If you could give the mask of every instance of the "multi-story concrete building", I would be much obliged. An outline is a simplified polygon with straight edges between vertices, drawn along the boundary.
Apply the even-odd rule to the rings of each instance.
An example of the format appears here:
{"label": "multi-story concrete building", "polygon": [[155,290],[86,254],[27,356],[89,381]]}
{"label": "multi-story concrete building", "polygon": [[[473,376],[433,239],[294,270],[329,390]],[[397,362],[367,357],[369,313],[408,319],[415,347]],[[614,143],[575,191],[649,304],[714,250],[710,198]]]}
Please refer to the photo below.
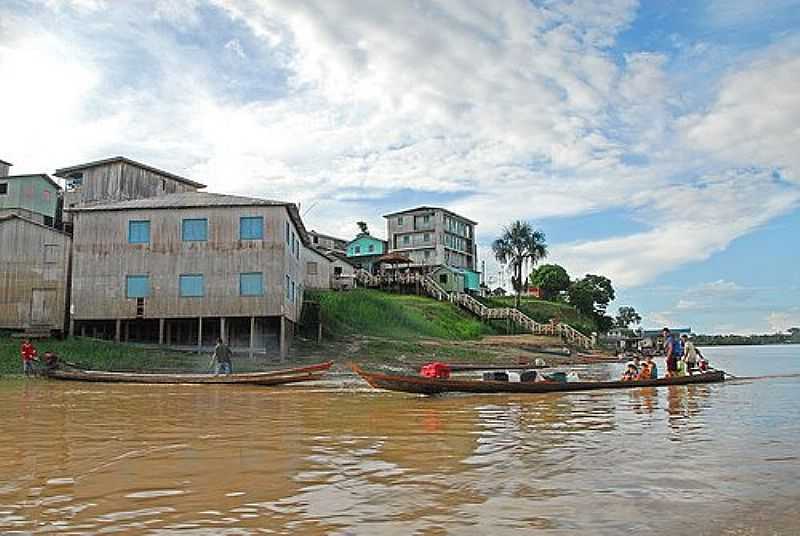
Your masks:
{"label": "multi-story concrete building", "polygon": [[347,244],[346,240],[328,235],[313,230],[309,232],[309,239],[314,248],[324,251],[334,251],[344,253]]}
{"label": "multi-story concrete building", "polygon": [[184,192],[149,198],[71,208],[74,225],[71,332],[125,340],[134,340],[186,346],[211,346],[219,335],[236,347],[249,347],[251,351],[278,351],[285,356],[301,311],[305,276],[304,247],[309,247],[308,237],[296,206],[292,203],[200,192]]}
{"label": "multi-story concrete building", "polygon": [[475,227],[478,223],[443,208],[423,206],[386,215],[389,253],[395,252],[408,256],[412,262],[412,267],[429,268],[436,266],[450,266],[476,272],[477,262],[477,250],[475,240]]}

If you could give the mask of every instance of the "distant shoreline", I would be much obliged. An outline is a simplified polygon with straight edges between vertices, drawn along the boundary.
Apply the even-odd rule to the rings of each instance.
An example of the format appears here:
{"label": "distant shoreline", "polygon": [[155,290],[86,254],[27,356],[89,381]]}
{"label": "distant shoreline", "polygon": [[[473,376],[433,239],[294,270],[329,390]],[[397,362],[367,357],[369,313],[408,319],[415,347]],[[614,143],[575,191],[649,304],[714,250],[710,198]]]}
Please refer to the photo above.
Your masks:
{"label": "distant shoreline", "polygon": [[755,341],[751,342],[728,342],[720,341],[718,342],[710,341],[708,342],[696,342],[696,345],[702,347],[738,346],[795,346],[800,345],[800,342],[786,342],[782,343],[770,342],[759,342]]}

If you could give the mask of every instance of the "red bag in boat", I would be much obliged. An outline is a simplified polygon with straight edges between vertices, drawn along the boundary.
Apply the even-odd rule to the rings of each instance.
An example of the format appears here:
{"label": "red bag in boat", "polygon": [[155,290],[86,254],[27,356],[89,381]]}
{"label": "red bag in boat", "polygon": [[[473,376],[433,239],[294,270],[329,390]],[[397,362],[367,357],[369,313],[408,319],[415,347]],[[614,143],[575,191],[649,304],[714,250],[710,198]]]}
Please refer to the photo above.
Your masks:
{"label": "red bag in boat", "polygon": [[439,362],[433,362],[422,366],[420,373],[422,377],[445,379],[449,378],[451,370],[447,364]]}

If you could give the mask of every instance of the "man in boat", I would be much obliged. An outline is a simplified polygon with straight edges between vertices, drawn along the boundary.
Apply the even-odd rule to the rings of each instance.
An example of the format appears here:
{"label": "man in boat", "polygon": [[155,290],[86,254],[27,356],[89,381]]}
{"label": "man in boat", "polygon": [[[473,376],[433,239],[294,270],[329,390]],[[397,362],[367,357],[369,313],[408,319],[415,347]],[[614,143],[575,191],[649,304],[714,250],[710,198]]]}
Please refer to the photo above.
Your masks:
{"label": "man in boat", "polygon": [[223,342],[222,338],[218,338],[209,368],[212,368],[216,362],[216,374],[232,374],[232,352],[228,346]]}
{"label": "man in boat", "polygon": [[37,351],[29,339],[25,338],[21,346],[20,352],[23,363],[23,373],[27,376],[31,376],[35,374],[34,361],[38,361]]}
{"label": "man in boat", "polygon": [[682,334],[681,338],[683,345],[683,360],[685,364],[685,370],[688,375],[691,375],[693,370],[697,369],[698,367],[699,358],[703,358],[702,353],[696,347],[692,341],[690,341],[687,334]]}
{"label": "man in boat", "polygon": [[666,373],[665,377],[669,378],[677,376],[678,366],[678,352],[677,343],[669,328],[665,327],[662,332],[665,341],[664,346],[666,361]]}

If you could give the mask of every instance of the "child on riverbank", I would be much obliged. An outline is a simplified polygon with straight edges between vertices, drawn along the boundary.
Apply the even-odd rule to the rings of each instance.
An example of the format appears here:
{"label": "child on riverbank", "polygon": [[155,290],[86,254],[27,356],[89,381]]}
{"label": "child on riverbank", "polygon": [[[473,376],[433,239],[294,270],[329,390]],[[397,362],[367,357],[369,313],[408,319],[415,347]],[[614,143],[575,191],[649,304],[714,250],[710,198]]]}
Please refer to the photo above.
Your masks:
{"label": "child on riverbank", "polygon": [[20,352],[23,363],[23,373],[27,376],[31,376],[35,374],[33,361],[38,361],[37,351],[29,339],[24,339],[20,349]]}

